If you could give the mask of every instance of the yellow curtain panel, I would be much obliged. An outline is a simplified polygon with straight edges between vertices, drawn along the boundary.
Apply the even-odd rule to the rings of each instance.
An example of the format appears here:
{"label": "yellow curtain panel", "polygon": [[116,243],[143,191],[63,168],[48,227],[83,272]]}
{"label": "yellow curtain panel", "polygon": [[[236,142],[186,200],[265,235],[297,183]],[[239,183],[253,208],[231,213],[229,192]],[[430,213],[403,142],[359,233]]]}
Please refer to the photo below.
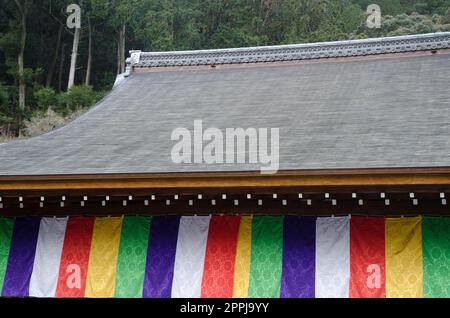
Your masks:
{"label": "yellow curtain panel", "polygon": [[85,297],[97,298],[114,297],[117,261],[122,222],[123,217],[105,217],[103,218],[96,218],[93,233],[89,261],[86,285]]}
{"label": "yellow curtain panel", "polygon": [[422,257],[422,236],[421,217],[387,218],[385,223],[386,259],[386,297],[391,298],[419,298],[423,297],[423,280]]}
{"label": "yellow curtain panel", "polygon": [[248,297],[249,280],[250,270],[251,243],[252,221],[252,216],[244,216],[241,218],[238,236],[236,257],[235,260],[235,272],[234,276],[233,297],[236,298],[244,298]]}

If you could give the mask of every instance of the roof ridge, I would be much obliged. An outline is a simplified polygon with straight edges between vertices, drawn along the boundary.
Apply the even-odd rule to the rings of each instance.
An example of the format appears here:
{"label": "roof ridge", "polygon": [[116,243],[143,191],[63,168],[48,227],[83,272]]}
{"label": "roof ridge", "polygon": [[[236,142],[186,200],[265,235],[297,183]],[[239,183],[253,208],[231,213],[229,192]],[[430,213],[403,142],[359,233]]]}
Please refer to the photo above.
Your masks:
{"label": "roof ridge", "polygon": [[450,48],[450,32],[439,32],[433,33],[352,40],[298,44],[219,49],[196,50],[186,51],[174,51],[152,52],[130,51],[131,56],[127,61],[130,66],[139,68],[177,66],[210,65],[252,63],[286,61],[326,58],[356,56],[406,52]]}

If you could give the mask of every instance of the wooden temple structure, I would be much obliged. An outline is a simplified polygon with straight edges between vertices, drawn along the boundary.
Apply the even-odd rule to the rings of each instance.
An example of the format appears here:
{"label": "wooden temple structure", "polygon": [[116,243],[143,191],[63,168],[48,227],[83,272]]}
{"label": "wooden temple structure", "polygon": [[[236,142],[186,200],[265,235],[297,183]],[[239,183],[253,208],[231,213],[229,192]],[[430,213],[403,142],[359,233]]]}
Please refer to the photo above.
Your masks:
{"label": "wooden temple structure", "polygon": [[[432,34],[337,42],[231,49],[152,53],[132,51],[126,74],[122,74],[111,93],[88,112],[64,127],[38,137],[0,145],[0,215],[50,215],[179,214],[242,213],[318,215],[323,214],[447,214],[450,178],[450,115],[449,111],[450,33]],[[178,127],[192,127],[195,119],[203,119],[203,126],[223,128],[232,127],[276,127],[280,129],[279,173],[263,175],[255,164],[176,164],[171,161],[171,132]]]}
{"label": "wooden temple structure", "polygon": [[[450,192],[450,32],[359,40],[275,46],[172,52],[131,52],[126,73],[119,75],[111,92],[88,112],[64,126],[35,138],[0,144],[0,291],[2,297],[197,298],[271,298],[450,297],[450,222],[448,201]],[[238,146],[236,155],[250,160],[201,160],[194,155],[210,141],[211,131],[221,132],[231,128],[244,130],[279,129],[275,173],[261,173],[261,163],[251,160],[256,148]],[[184,149],[194,162],[173,160],[176,132],[194,132],[193,144]],[[197,122],[210,132],[195,136]],[[226,155],[219,146],[213,155]]]}

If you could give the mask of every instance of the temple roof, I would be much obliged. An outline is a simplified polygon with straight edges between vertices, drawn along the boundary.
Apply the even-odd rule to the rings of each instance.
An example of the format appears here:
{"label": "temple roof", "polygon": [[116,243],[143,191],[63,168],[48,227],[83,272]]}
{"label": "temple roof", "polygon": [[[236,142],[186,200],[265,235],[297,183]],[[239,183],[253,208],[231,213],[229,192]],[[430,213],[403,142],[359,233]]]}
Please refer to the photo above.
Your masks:
{"label": "temple roof", "polygon": [[176,142],[171,140],[173,130],[182,126],[192,131],[194,120],[203,120],[203,128],[280,128],[280,170],[439,167],[450,167],[450,62],[450,32],[413,36],[311,44],[234,49],[152,53],[134,52],[131,57],[132,71],[101,101],[87,113],[63,127],[35,138],[15,141],[0,145],[0,176],[129,173],[203,172],[258,171],[261,164],[174,164],[171,159],[171,149]]}
{"label": "temple roof", "polygon": [[284,61],[292,61],[331,58],[374,55],[450,48],[450,32],[413,35],[355,40],[300,44],[240,48],[166,52],[145,52],[135,51],[131,61],[136,68],[181,66],[216,65],[228,64],[261,63]]}

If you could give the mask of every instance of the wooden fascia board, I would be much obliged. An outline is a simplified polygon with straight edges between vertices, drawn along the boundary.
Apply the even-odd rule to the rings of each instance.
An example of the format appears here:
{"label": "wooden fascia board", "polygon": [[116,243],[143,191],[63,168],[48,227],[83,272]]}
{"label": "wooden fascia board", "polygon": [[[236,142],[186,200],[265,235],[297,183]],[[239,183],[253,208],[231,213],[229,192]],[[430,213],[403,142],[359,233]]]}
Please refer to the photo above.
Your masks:
{"label": "wooden fascia board", "polygon": [[138,174],[59,175],[33,176],[0,176],[0,191],[19,190],[48,190],[101,189],[155,189],[188,188],[211,188],[286,187],[332,187],[349,186],[353,187],[364,186],[426,186],[431,185],[450,186],[450,166],[440,168],[353,169],[281,171],[272,175],[264,175],[257,172],[232,172],[226,173],[222,172],[186,173]]}

